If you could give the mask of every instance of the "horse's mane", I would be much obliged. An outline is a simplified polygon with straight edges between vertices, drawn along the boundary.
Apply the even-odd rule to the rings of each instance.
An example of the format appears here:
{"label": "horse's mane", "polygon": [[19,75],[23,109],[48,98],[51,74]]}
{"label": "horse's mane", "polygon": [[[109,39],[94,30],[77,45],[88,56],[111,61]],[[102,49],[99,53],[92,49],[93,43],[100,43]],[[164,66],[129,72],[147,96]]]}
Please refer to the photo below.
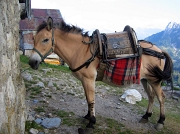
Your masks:
{"label": "horse's mane", "polygon": [[[76,26],[67,24],[64,20],[60,21],[62,22],[56,23],[53,24],[55,28],[57,28],[67,33],[69,33],[82,34],[84,36],[88,36],[88,32],[84,32],[84,30]],[[38,33],[43,29],[48,26],[47,25],[47,24],[44,20],[37,28],[37,33]]]}

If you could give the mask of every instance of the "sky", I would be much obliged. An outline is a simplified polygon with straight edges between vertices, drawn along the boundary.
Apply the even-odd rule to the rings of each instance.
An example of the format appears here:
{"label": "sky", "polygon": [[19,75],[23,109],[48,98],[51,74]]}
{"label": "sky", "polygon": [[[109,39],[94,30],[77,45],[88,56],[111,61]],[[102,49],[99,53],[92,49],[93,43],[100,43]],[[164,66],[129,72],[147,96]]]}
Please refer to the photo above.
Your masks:
{"label": "sky", "polygon": [[165,29],[169,22],[173,22],[180,23],[180,0],[31,0],[31,8],[50,9],[59,9],[63,18],[66,23],[78,26],[86,31],[90,31],[98,29],[102,32],[107,32],[122,31],[126,25],[129,25],[135,29],[157,29],[161,31]]}

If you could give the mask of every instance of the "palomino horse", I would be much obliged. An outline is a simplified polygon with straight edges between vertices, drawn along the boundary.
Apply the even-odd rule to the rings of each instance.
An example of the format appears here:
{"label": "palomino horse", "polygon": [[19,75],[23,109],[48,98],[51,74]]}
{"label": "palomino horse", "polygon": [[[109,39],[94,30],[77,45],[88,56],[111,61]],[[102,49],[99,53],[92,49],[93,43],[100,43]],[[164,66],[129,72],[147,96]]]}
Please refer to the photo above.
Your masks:
{"label": "palomino horse", "polygon": [[[44,58],[53,52],[63,59],[69,66],[72,70],[75,69],[72,74],[81,81],[84,89],[88,105],[88,114],[84,117],[89,120],[87,127],[92,127],[96,123],[95,112],[95,82],[97,74],[97,67],[101,60],[92,51],[90,45],[92,45],[90,42],[88,45],[84,42],[89,42],[90,38],[87,33],[84,33],[83,30],[75,26],[66,24],[64,21],[60,22],[58,27],[53,27],[53,20],[49,17],[46,24],[46,21],[40,25],[37,30],[37,34],[34,37],[34,48],[31,56],[29,61],[29,65],[34,69],[38,69],[39,64],[44,60]],[[141,58],[140,76],[142,85],[147,93],[149,101],[146,113],[142,117],[140,121],[142,123],[148,122],[148,118],[152,116],[152,109],[154,98],[156,95],[160,104],[160,116],[155,128],[159,129],[163,128],[165,117],[164,108],[164,104],[165,96],[162,90],[161,85],[162,80],[164,80],[172,82],[172,60],[166,52],[162,52],[157,46],[153,45],[148,42],[144,41],[139,41],[141,48],[149,48],[155,52],[163,53],[164,59],[153,56],[151,54],[147,55],[148,54],[142,54]]]}

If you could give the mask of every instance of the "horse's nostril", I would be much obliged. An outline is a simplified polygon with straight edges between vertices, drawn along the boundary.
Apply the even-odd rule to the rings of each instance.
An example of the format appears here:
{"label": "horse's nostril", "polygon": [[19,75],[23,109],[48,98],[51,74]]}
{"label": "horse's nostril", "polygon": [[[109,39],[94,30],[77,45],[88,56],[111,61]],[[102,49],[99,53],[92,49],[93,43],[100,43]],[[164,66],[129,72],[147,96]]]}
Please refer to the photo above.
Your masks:
{"label": "horse's nostril", "polygon": [[39,64],[38,63],[37,59],[35,62],[35,65]]}

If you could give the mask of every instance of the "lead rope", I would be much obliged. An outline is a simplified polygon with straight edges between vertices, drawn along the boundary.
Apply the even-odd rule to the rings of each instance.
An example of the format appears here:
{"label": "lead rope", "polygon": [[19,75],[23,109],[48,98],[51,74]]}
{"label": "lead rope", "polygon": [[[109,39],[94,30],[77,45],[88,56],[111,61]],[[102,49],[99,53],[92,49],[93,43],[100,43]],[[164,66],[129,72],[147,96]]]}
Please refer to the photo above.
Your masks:
{"label": "lead rope", "polygon": [[21,71],[19,72],[22,73],[26,71],[32,67],[29,67]]}

